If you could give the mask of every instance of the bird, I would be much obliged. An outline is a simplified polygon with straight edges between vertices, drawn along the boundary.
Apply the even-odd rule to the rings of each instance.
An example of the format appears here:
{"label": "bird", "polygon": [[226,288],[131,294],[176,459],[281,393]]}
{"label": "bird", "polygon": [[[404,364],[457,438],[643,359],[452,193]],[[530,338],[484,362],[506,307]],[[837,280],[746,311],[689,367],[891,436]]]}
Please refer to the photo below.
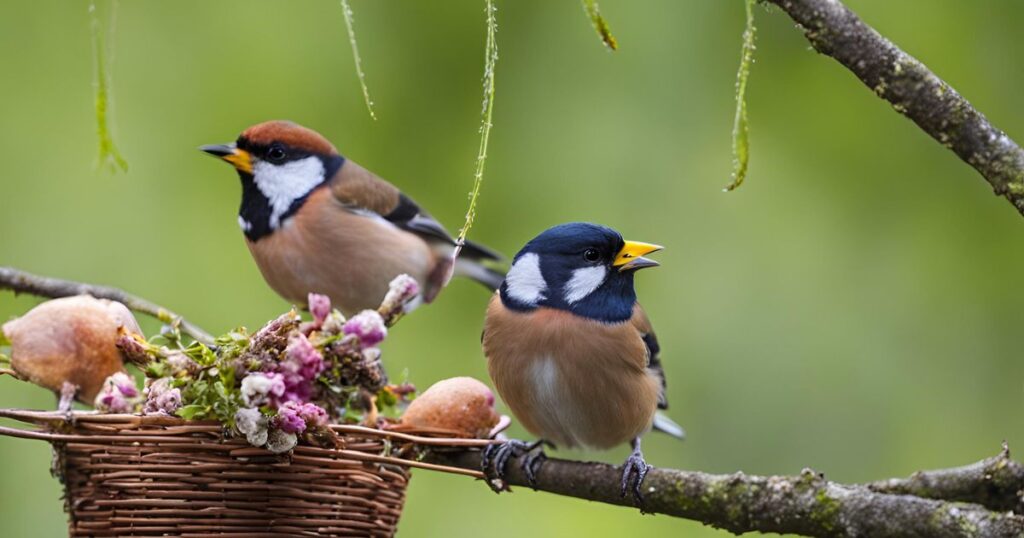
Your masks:
{"label": "bird", "polygon": [[234,165],[241,180],[242,192],[238,220],[250,252],[268,285],[282,297],[296,305],[305,305],[309,293],[325,294],[346,316],[377,307],[386,294],[390,280],[401,274],[408,274],[419,283],[420,294],[405,310],[433,300],[453,275],[470,277],[493,290],[501,283],[504,273],[488,266],[485,261],[499,261],[502,256],[487,248],[467,240],[457,260],[452,260],[456,242],[443,226],[398,188],[342,155],[327,139],[315,131],[292,122],[276,120],[256,124],[243,131],[234,143],[200,146],[200,150]]}
{"label": "bird", "polygon": [[540,440],[530,444],[514,440],[487,451],[482,463],[487,476],[501,478],[509,458],[525,454],[522,470],[532,485],[544,457],[541,443],[555,446],[609,449],[629,441],[632,451],[623,466],[621,492],[624,497],[630,485],[636,502],[642,507],[641,483],[650,469],[642,454],[640,437],[652,427],[682,439],[686,433],[657,409],[667,409],[665,376],[659,357],[660,348],[650,322],[634,291],[634,274],[639,270],[660,264],[643,256],[662,249],[659,245],[624,240],[618,232],[602,225],[576,222],[553,226],[530,241],[516,254],[505,279],[487,306],[481,345],[497,392],[519,422]]}

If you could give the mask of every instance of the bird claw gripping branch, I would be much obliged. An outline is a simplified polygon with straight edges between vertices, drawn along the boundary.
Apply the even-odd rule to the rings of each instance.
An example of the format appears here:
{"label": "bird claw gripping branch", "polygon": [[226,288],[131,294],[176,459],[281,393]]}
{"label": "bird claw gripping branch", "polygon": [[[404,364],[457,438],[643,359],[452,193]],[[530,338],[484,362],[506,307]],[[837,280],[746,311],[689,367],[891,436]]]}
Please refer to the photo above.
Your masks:
{"label": "bird claw gripping branch", "polygon": [[653,467],[647,464],[640,449],[639,437],[632,442],[633,450],[631,454],[622,465],[623,470],[621,482],[621,496],[626,498],[627,492],[631,492],[637,506],[643,511],[644,503],[641,487],[645,477]]}
{"label": "bird claw gripping branch", "polygon": [[543,450],[544,439],[529,443],[518,440],[508,440],[503,443],[489,446],[484,449],[481,460],[481,468],[491,489],[497,493],[508,490],[508,484],[505,478],[509,461],[512,457],[521,458],[520,467],[527,480],[530,487],[536,490],[536,482],[537,474],[547,457]]}

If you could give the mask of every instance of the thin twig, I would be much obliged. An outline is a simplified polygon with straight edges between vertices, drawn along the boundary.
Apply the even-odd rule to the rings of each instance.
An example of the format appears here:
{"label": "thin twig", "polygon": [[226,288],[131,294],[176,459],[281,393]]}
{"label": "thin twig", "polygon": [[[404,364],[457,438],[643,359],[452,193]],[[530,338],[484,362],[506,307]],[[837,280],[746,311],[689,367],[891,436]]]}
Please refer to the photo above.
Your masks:
{"label": "thin twig", "polygon": [[[795,476],[758,476],[741,473],[718,475],[692,471],[654,468],[647,476],[642,487],[645,501],[642,511],[691,519],[736,533],[755,532],[785,533],[824,537],[845,536],[896,537],[1018,537],[1024,534],[1024,517],[1010,512],[988,510],[981,505],[924,498],[912,495],[881,493],[862,485],[845,485],[825,480],[823,476],[808,469]],[[547,459],[539,470],[534,489],[614,505],[635,506],[632,496],[620,496],[621,469],[607,464]],[[436,452],[427,453],[426,461],[470,469],[480,469],[480,451]],[[506,478],[510,485],[530,487],[517,458],[509,462]]]}
{"label": "thin twig", "polygon": [[1021,495],[1024,488],[1024,465],[1010,458],[1009,446],[1005,443],[999,455],[968,465],[956,468],[917,472],[907,478],[891,479],[866,484],[873,491],[878,492],[975,503],[996,510],[1022,512],[1023,505]]}
{"label": "thin twig", "polygon": [[51,298],[55,298],[86,294],[99,298],[121,302],[134,311],[152,316],[165,323],[179,323],[181,331],[198,341],[209,346],[214,345],[214,339],[212,335],[172,311],[145,299],[130,294],[117,288],[83,283],[36,275],[10,267],[0,267],[0,289],[8,289],[18,293],[24,293]]}
{"label": "thin twig", "polygon": [[912,120],[925,132],[977,170],[990,184],[997,195],[1004,196],[1024,215],[1024,149],[994,125],[955,90],[921,63],[881,35],[838,0],[764,0],[780,7],[801,27],[807,39],[818,52],[832,57],[852,72],[879,97],[891,103],[895,110]]}

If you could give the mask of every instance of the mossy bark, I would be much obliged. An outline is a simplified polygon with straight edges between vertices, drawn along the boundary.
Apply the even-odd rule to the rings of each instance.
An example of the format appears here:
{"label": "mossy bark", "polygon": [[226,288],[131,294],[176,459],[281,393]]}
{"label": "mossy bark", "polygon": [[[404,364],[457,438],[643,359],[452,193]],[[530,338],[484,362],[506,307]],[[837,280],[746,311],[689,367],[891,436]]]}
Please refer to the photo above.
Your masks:
{"label": "mossy bark", "polygon": [[[621,469],[607,464],[547,459],[539,470],[535,486],[537,490],[611,504],[639,508],[645,512],[669,515],[694,520],[738,534],[748,532],[782,533],[826,537],[1018,537],[1024,535],[1024,517],[1011,512],[990,510],[978,504],[875,491],[870,486],[838,484],[809,469],[792,476],[757,476],[740,473],[720,475],[691,471],[655,468],[647,476],[642,486],[645,505],[638,507],[631,496],[620,496]],[[479,469],[480,452],[431,452],[426,455],[426,460],[471,469]],[[509,462],[506,481],[509,485],[530,487],[517,459]],[[964,480],[978,481],[980,475],[961,475]]]}

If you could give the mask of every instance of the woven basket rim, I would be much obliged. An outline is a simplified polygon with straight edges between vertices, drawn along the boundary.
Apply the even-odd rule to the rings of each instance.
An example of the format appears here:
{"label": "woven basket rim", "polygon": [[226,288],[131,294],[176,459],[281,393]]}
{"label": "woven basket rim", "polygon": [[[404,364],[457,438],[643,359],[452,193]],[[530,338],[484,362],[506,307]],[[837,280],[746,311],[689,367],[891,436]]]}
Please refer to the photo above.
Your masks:
{"label": "woven basket rim", "polygon": [[[193,433],[221,436],[225,427],[216,420],[189,420],[166,415],[115,414],[76,410],[68,412],[10,408],[0,408],[0,417],[35,426],[36,430],[0,426],[0,436],[39,440],[55,443],[74,442],[105,443],[122,443],[127,440],[148,441],[168,440],[161,433],[161,427],[168,434]],[[501,442],[493,439],[469,438],[457,431],[434,428],[424,428],[394,423],[378,428],[347,424],[333,424],[329,427],[336,433],[345,436],[380,438],[388,441],[437,449],[479,449]],[[479,478],[484,478],[480,471],[423,462],[412,459],[384,456],[355,455],[360,459],[405,467],[420,468]],[[354,456],[351,452],[342,448],[320,448],[301,444],[294,449],[296,454],[314,454],[327,455],[331,453]],[[128,427],[107,432],[94,429],[86,433],[80,428],[75,429],[78,424],[96,427],[118,424]],[[252,454],[270,454],[265,448],[249,447]]]}

